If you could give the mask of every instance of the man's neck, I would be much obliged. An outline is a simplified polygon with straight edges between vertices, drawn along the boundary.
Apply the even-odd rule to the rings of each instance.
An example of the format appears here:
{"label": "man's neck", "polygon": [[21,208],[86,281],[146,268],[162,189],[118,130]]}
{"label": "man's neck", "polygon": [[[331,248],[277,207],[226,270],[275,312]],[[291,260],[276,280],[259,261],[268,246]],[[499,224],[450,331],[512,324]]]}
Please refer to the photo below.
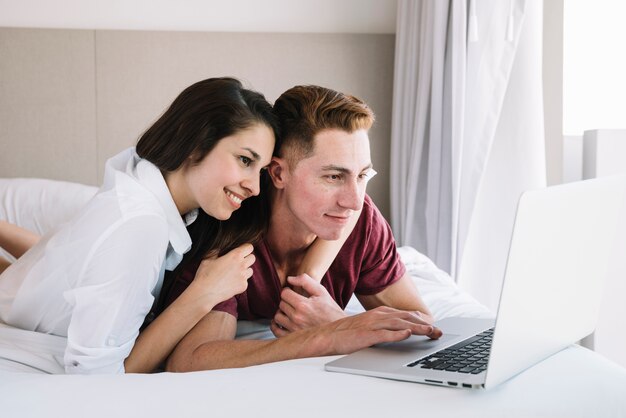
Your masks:
{"label": "man's neck", "polygon": [[271,214],[269,227],[266,236],[266,241],[270,250],[274,264],[279,274],[279,277],[296,274],[303,258],[316,236],[304,228],[302,224],[296,219],[285,204],[281,201],[280,196],[273,196]]}

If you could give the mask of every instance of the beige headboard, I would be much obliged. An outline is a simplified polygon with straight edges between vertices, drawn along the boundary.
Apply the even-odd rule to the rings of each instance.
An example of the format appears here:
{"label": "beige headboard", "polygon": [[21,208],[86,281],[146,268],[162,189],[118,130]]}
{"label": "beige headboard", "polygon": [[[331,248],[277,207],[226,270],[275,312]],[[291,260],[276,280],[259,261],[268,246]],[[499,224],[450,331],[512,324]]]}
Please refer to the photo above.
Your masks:
{"label": "beige headboard", "polygon": [[353,94],[366,100],[376,112],[377,121],[371,133],[373,163],[379,173],[367,189],[386,216],[388,212],[389,145],[393,79],[394,35],[366,34],[293,34],[86,30],[0,28],[0,177],[40,177],[98,185],[105,160],[122,149],[135,143],[140,134],[151,124],[182,89],[196,81],[213,76],[236,76],[249,87],[263,92],[272,103],[282,91],[297,84],[318,84]]}

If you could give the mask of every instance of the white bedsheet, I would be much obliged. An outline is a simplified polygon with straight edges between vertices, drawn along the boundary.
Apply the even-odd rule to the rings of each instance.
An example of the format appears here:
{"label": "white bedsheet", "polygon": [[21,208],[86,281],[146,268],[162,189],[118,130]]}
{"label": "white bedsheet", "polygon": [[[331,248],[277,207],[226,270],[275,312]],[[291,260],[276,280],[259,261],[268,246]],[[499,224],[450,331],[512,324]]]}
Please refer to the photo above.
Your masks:
{"label": "white bedsheet", "polygon": [[315,358],[289,361],[247,368],[180,374],[97,376],[51,375],[0,372],[0,414],[4,417],[217,417],[347,417],[483,417],[569,417],[626,417],[626,371],[591,351],[577,346],[572,346],[492,390],[467,390],[432,386],[323,371],[323,364],[333,358]]}

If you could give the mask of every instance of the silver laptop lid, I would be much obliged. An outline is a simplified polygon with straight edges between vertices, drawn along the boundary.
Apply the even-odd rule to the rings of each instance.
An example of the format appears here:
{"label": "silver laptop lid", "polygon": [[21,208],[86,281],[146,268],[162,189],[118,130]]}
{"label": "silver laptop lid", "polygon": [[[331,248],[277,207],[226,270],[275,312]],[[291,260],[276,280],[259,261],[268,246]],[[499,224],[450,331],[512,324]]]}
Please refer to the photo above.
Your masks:
{"label": "silver laptop lid", "polygon": [[485,387],[492,387],[565,347],[593,332],[599,313],[602,291],[620,214],[625,215],[624,198],[626,187],[626,176],[616,176],[573,183],[524,193],[519,202],[500,301]]}

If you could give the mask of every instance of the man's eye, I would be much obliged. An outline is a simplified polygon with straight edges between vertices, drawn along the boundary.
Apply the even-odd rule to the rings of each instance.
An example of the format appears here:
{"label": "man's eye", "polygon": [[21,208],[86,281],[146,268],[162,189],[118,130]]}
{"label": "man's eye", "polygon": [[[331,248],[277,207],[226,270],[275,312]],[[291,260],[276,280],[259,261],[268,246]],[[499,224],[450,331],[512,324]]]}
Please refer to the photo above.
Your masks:
{"label": "man's eye", "polygon": [[362,173],[358,176],[359,178],[359,180],[363,180],[368,181],[372,179],[377,173],[375,170],[371,169],[369,171]]}
{"label": "man's eye", "polygon": [[248,167],[252,164],[253,160],[251,158],[241,155],[243,156],[239,156],[240,161],[242,162],[244,166]]}
{"label": "man's eye", "polygon": [[343,177],[339,174],[331,174],[326,176],[328,180],[333,182],[340,181],[342,178]]}

